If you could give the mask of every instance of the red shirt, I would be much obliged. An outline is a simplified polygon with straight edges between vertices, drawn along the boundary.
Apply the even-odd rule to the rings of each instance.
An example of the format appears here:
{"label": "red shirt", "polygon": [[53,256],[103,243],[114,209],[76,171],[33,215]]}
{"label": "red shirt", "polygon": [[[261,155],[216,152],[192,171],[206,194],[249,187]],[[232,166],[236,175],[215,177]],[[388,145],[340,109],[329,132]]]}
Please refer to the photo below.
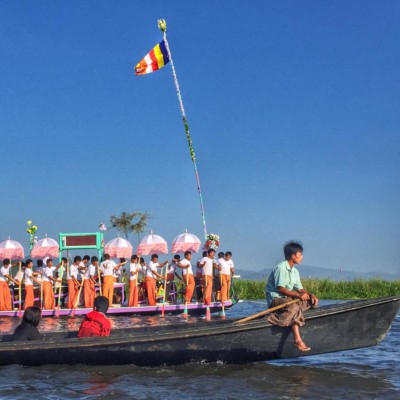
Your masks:
{"label": "red shirt", "polygon": [[97,311],[93,311],[88,313],[85,318],[82,322],[78,333],[78,337],[106,336],[110,335],[111,328],[111,324],[109,319],[102,313]]}

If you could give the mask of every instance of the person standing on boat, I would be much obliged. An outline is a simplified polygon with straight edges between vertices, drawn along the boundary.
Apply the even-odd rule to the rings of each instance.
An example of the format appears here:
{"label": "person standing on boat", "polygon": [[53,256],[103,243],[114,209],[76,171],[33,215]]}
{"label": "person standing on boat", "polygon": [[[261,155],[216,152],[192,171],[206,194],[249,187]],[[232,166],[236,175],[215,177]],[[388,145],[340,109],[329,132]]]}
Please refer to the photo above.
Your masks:
{"label": "person standing on boat", "polygon": [[182,273],[183,279],[185,286],[185,304],[190,303],[192,299],[193,294],[195,287],[195,281],[191,264],[192,254],[190,251],[185,251],[184,256],[184,260],[177,262],[177,266],[182,269]]}
{"label": "person standing on boat", "polygon": [[221,293],[221,301],[224,302],[229,300],[229,292],[231,281],[231,276],[234,275],[234,264],[232,258],[232,253],[228,250],[224,255],[224,257],[218,260],[218,264],[220,271]]}
{"label": "person standing on boat", "polygon": [[10,268],[12,268],[11,261],[7,258],[3,260],[3,265],[0,269],[0,311],[13,311],[13,305],[9,286],[8,285],[8,281],[12,281],[15,285],[19,285],[19,282],[15,280],[11,277]]}
{"label": "person standing on boat", "polygon": [[30,258],[26,260],[26,265],[24,273],[25,296],[24,304],[24,308],[25,310],[30,307],[34,306],[34,296],[33,281],[40,285],[42,283],[35,278],[35,274],[32,270],[33,266],[33,262]]}
{"label": "person standing on boat", "polygon": [[80,284],[78,280],[79,266],[81,262],[81,256],[75,256],[73,264],[70,264],[67,278],[68,288],[68,303],[67,307],[71,309],[75,308],[79,291]]}
{"label": "person standing on boat", "polygon": [[180,255],[175,255],[172,260],[171,264],[168,265],[167,274],[167,297],[171,301],[172,301],[176,302],[177,294],[177,289],[176,285],[174,281],[176,276],[179,280],[183,280],[182,279],[177,273],[177,265],[180,261]]}
{"label": "person standing on boat", "polygon": [[214,259],[215,253],[215,249],[208,249],[207,256],[202,258],[200,262],[200,267],[201,265],[203,269],[204,289],[204,294],[203,296],[205,305],[210,305],[212,297],[213,279],[213,270],[216,263]]}
{"label": "person standing on boat", "polygon": [[44,304],[43,308],[50,310],[54,309],[55,305],[54,293],[53,288],[53,282],[57,282],[57,279],[53,277],[54,270],[59,270],[57,269],[61,266],[60,262],[55,268],[53,265],[53,261],[50,257],[46,261],[46,266],[43,270],[42,277]]}
{"label": "person standing on boat", "polygon": [[213,289],[214,293],[214,300],[217,301],[221,300],[221,288],[222,284],[221,277],[221,264],[224,260],[225,253],[223,252],[218,252],[217,259],[217,264],[214,269]]}
{"label": "person standing on boat", "polygon": [[122,262],[117,264],[112,260],[110,259],[110,255],[106,253],[104,256],[104,261],[100,264],[100,269],[103,275],[103,295],[109,299],[109,305],[112,305],[113,300],[114,288],[114,282],[116,281],[114,275],[115,271],[119,269],[126,262]]}
{"label": "person standing on boat", "polygon": [[157,294],[156,285],[156,279],[158,278],[161,280],[165,278],[157,272],[157,268],[161,268],[166,265],[168,261],[160,264],[158,262],[158,254],[153,254],[146,270],[146,276],[145,280],[148,300],[148,304],[151,306],[156,306],[156,292]]}
{"label": "person standing on boat", "polygon": [[86,271],[84,273],[83,290],[84,288],[84,304],[85,308],[93,308],[95,297],[95,287],[96,283],[95,279],[96,271],[98,263],[98,258],[95,256],[91,256],[91,264],[86,267]]}
{"label": "person standing on boat", "polygon": [[142,269],[139,261],[139,257],[136,255],[132,255],[131,260],[129,272],[129,290],[128,307],[137,307],[138,305],[139,298],[138,277],[139,273]]}
{"label": "person standing on boat", "polygon": [[293,333],[295,344],[300,351],[309,351],[311,348],[304,343],[300,335],[300,326],[305,325],[305,320],[303,312],[318,305],[318,298],[303,288],[298,271],[294,265],[300,264],[303,258],[303,248],[300,243],[292,241],[285,244],[284,249],[285,260],[277,265],[272,271],[268,279],[266,287],[267,300],[269,307],[273,307],[281,305],[298,298],[300,301],[271,314],[268,317],[268,321],[274,324],[285,327],[291,326]]}
{"label": "person standing on boat", "polygon": [[203,274],[203,268],[200,264],[203,258],[208,256],[207,255],[207,251],[203,251],[202,254],[202,258],[199,259],[196,264],[196,275],[195,279],[196,291],[196,295],[197,301],[201,301],[203,298],[204,285]]}

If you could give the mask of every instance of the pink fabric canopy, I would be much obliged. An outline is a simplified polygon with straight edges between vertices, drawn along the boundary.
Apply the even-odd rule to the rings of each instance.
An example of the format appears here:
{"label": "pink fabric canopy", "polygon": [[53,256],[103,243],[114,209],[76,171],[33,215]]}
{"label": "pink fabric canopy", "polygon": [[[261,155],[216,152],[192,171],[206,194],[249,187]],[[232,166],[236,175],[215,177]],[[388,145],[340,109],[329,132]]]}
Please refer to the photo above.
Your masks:
{"label": "pink fabric canopy", "polygon": [[168,246],[166,241],[160,235],[151,234],[144,237],[140,242],[137,248],[137,255],[148,255],[154,253],[168,254]]}
{"label": "pink fabric canopy", "polygon": [[172,245],[172,253],[184,253],[185,251],[189,251],[197,253],[200,247],[201,243],[200,239],[195,235],[187,232],[184,233],[179,235],[173,240]]}
{"label": "pink fabric canopy", "polygon": [[106,243],[105,247],[104,248],[104,253],[105,253],[109,254],[111,258],[130,258],[132,254],[132,250],[133,248],[131,244],[130,244],[128,240],[121,238],[118,237],[113,239]]}
{"label": "pink fabric canopy", "polygon": [[49,238],[46,238],[39,240],[34,246],[31,251],[31,257],[34,258],[42,258],[46,257],[53,258],[57,258],[59,255],[59,246],[56,240]]}
{"label": "pink fabric canopy", "polygon": [[24,250],[21,244],[17,241],[11,240],[9,239],[0,243],[0,260],[5,260],[3,259],[7,258],[15,260],[22,260],[24,257]]}

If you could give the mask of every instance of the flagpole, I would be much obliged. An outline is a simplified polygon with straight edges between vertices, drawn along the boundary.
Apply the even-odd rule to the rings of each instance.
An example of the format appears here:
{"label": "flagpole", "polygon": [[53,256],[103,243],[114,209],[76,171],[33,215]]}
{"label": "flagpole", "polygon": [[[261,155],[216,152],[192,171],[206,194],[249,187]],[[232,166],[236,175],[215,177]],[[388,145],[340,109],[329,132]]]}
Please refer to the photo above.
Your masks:
{"label": "flagpole", "polygon": [[199,177],[196,161],[195,152],[193,147],[192,140],[190,134],[188,121],[185,112],[179,85],[173,61],[172,56],[167,38],[166,32],[167,28],[166,21],[162,19],[158,21],[158,25],[159,29],[163,32],[163,37],[168,54],[171,65],[173,77],[180,108],[185,131],[190,153],[190,156],[193,164],[195,175],[200,204],[203,226],[204,232],[204,237],[207,238],[207,231],[204,206]]}

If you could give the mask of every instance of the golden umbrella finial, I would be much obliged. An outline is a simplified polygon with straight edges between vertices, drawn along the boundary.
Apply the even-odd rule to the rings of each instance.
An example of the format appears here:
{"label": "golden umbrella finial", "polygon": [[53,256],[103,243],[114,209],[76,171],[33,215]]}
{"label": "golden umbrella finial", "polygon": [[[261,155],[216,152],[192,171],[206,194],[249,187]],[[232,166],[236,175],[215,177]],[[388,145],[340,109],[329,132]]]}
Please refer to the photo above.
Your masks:
{"label": "golden umbrella finial", "polygon": [[167,28],[167,25],[165,19],[160,19],[156,22],[158,23],[158,27],[163,33],[166,32]]}

